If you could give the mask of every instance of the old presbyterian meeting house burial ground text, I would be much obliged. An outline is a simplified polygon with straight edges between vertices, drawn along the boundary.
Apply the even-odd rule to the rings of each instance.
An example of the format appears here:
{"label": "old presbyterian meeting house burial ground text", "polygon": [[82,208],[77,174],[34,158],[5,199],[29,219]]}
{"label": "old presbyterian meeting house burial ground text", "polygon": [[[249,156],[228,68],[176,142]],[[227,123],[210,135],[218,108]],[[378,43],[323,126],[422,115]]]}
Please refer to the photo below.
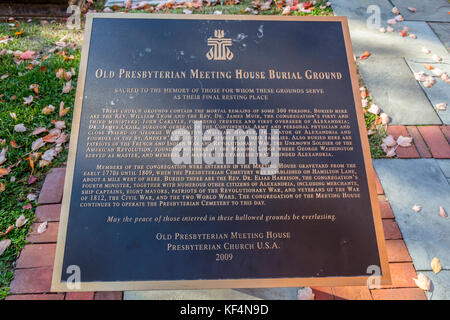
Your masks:
{"label": "old presbyterian meeting house burial ground text", "polygon": [[52,287],[56,291],[80,290],[85,291],[149,289],[279,287],[309,285],[365,285],[370,276],[377,275],[384,283],[390,279],[368,145],[346,19],[342,17],[181,16],[88,14],[81,62]]}

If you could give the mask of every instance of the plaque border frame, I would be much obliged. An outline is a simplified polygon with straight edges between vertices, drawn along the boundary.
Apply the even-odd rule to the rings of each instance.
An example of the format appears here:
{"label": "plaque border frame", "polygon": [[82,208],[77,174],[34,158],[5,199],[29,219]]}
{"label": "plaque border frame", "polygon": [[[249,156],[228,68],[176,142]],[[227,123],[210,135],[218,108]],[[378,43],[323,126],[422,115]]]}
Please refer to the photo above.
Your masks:
{"label": "plaque border frame", "polygon": [[[86,16],[85,27],[79,71],[70,139],[70,147],[68,157],[57,242],[51,286],[51,292],[114,291],[147,290],[217,289],[222,288],[260,288],[310,286],[367,286],[369,278],[379,280],[380,285],[391,285],[391,277],[383,229],[374,176],[374,170],[370,154],[370,150],[359,91],[358,80],[348,25],[348,20],[346,16],[257,16],[235,15],[190,15],[168,14],[110,13],[88,13]],[[171,280],[84,282],[80,282],[79,288],[69,289],[67,283],[61,280],[71,196],[79,132],[88,58],[89,54],[92,23],[94,18],[137,19],[165,19],[188,20],[244,20],[267,21],[314,21],[321,22],[328,21],[341,23],[346,51],[347,59],[358,123],[364,162],[371,204],[381,269],[381,277],[376,275],[341,277],[274,278],[255,278],[208,280]]]}

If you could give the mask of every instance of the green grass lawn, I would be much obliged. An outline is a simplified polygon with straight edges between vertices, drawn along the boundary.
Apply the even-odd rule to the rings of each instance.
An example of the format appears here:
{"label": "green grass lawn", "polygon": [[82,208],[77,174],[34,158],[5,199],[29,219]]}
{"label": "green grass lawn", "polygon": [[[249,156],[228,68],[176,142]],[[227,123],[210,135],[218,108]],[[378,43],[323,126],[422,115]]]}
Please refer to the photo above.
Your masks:
{"label": "green grass lawn", "polygon": [[[82,30],[70,30],[61,22],[42,23],[38,21],[29,22],[9,20],[0,23],[0,152],[4,151],[5,158],[0,165],[0,241],[9,239],[11,243],[0,256],[0,300],[6,297],[9,291],[9,284],[13,278],[15,261],[26,242],[26,238],[34,218],[37,200],[30,200],[29,194],[37,194],[46,173],[51,167],[62,166],[66,160],[68,149],[68,138],[64,137],[70,133],[82,39]],[[249,0],[236,4],[232,1],[213,6],[193,9],[193,14],[211,14],[216,11],[220,11],[224,14],[251,14],[247,8],[254,8]],[[381,157],[385,155],[379,146],[384,132],[376,130],[376,134],[370,136],[372,157]],[[309,13],[291,11],[290,15],[333,15],[331,7],[323,8],[324,1],[316,4]],[[260,14],[283,14],[283,2],[272,2],[269,10],[261,11]],[[367,127],[373,129],[377,120],[377,116],[365,113]],[[183,13],[184,8],[165,8],[157,13]],[[16,220],[22,215],[29,220],[21,227],[15,227]],[[103,10],[103,1],[96,1],[89,9]],[[22,52],[34,51],[33,59],[21,59]],[[72,73],[71,82],[73,88],[66,93],[62,89],[69,81],[69,74]],[[149,6],[138,12],[157,12],[154,6]],[[65,46],[55,49],[55,45],[63,36]],[[42,133],[32,134],[36,128],[46,128]],[[61,101],[68,110],[60,111]],[[39,141],[46,141],[45,145],[32,149],[39,145]],[[123,8],[113,8],[117,11],[127,11]],[[33,101],[29,103],[24,98],[31,100],[30,95]],[[58,127],[64,122],[65,128]],[[54,106],[53,112],[49,106]]]}
{"label": "green grass lawn", "polygon": [[[61,68],[69,72],[73,68],[77,74],[80,57],[80,49],[81,31],[69,31],[64,24],[51,23],[42,26],[39,22],[24,23],[24,22],[9,21],[0,25],[0,39],[12,39],[6,43],[0,44],[0,78],[0,150],[6,150],[6,159],[0,167],[4,169],[10,169],[9,173],[0,176],[0,219],[0,232],[5,233],[9,226],[14,226],[13,230],[6,235],[0,237],[0,240],[11,239],[11,244],[0,257],[0,300],[8,294],[9,284],[13,277],[13,264],[25,243],[30,226],[34,219],[34,211],[36,207],[36,201],[30,201],[27,196],[39,190],[40,184],[49,168],[61,165],[67,158],[67,143],[62,143],[55,149],[58,143],[66,139],[61,134],[69,134],[76,86],[76,75],[72,79],[73,88],[67,93],[62,93],[63,85],[69,81],[57,77],[55,71]],[[63,35],[68,37],[65,43],[69,45],[54,52],[49,52]],[[35,58],[26,60],[20,59],[18,51],[35,51]],[[28,222],[20,228],[15,227],[15,222],[22,214],[27,218]],[[45,145],[33,151],[33,143],[40,138],[46,139]],[[64,121],[66,128],[59,131],[55,129],[54,121]],[[60,102],[64,102],[64,108],[70,108],[66,114],[59,113]],[[45,152],[52,149],[59,154],[50,162],[42,159],[50,159],[53,151]],[[14,127],[21,124],[26,128],[24,132],[16,131]],[[48,114],[43,113],[50,104],[56,109]],[[36,128],[46,128],[47,130],[39,134],[32,134]],[[26,104],[24,98],[34,97],[32,103]],[[71,43],[76,45],[70,49]]]}
{"label": "green grass lawn", "polygon": [[[191,10],[193,14],[213,14],[218,11],[225,15],[237,15],[242,14],[251,15],[253,10],[257,10],[260,15],[278,15],[282,14],[283,10],[286,6],[286,2],[283,0],[272,1],[269,8],[266,10],[261,10],[261,5],[267,1],[262,0],[258,1],[244,0],[240,1],[236,0],[211,0],[209,6],[205,0],[201,8],[194,9],[193,2],[186,1],[184,5],[178,4],[169,4],[159,9],[154,5],[149,5],[140,10],[133,10],[118,6],[114,6],[112,9],[117,12],[137,12],[160,13],[177,13],[182,14],[185,9]],[[316,16],[334,15],[330,6],[324,7],[327,1],[317,1],[316,4],[310,7],[310,12],[304,12],[292,10],[289,15],[297,15],[301,16],[305,15]],[[104,8],[104,1],[97,1],[88,9],[94,9],[101,12]],[[309,1],[300,1],[294,0],[294,4],[301,3],[312,3]]]}

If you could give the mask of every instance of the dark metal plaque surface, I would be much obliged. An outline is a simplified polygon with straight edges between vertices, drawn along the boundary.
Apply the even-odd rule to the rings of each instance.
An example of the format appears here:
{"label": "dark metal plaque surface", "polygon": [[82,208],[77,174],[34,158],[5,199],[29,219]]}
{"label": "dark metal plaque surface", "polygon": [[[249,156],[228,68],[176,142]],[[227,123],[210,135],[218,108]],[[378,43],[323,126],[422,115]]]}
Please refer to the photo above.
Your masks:
{"label": "dark metal plaque surface", "polygon": [[[346,19],[342,17],[285,17],[195,16],[99,14],[88,15],[81,62],[52,287],[56,291],[79,290],[131,290],[136,289],[277,287],[307,285],[364,285],[373,272],[389,282],[389,273],[371,162]],[[171,154],[177,142],[170,137],[175,129],[182,129],[195,136],[195,124],[206,149],[208,139],[204,135],[207,129],[215,128],[225,138],[227,129],[253,129],[256,134],[278,130],[280,149],[278,173],[271,175],[260,174],[261,162],[229,163],[224,160],[211,164],[189,157],[190,163],[175,164]],[[79,287],[73,285],[74,279],[82,281]]]}

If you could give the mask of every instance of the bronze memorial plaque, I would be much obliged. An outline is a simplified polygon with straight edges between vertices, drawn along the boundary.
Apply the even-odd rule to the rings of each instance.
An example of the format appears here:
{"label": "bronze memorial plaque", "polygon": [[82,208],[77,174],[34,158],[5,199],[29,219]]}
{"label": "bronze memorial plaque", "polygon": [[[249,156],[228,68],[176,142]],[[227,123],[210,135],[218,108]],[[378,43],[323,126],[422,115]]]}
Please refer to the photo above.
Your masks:
{"label": "bronze memorial plaque", "polygon": [[53,291],[86,291],[164,289],[364,285],[368,282],[388,283],[390,279],[373,171],[346,17],[317,17],[88,14],[80,68],[52,287]]}

